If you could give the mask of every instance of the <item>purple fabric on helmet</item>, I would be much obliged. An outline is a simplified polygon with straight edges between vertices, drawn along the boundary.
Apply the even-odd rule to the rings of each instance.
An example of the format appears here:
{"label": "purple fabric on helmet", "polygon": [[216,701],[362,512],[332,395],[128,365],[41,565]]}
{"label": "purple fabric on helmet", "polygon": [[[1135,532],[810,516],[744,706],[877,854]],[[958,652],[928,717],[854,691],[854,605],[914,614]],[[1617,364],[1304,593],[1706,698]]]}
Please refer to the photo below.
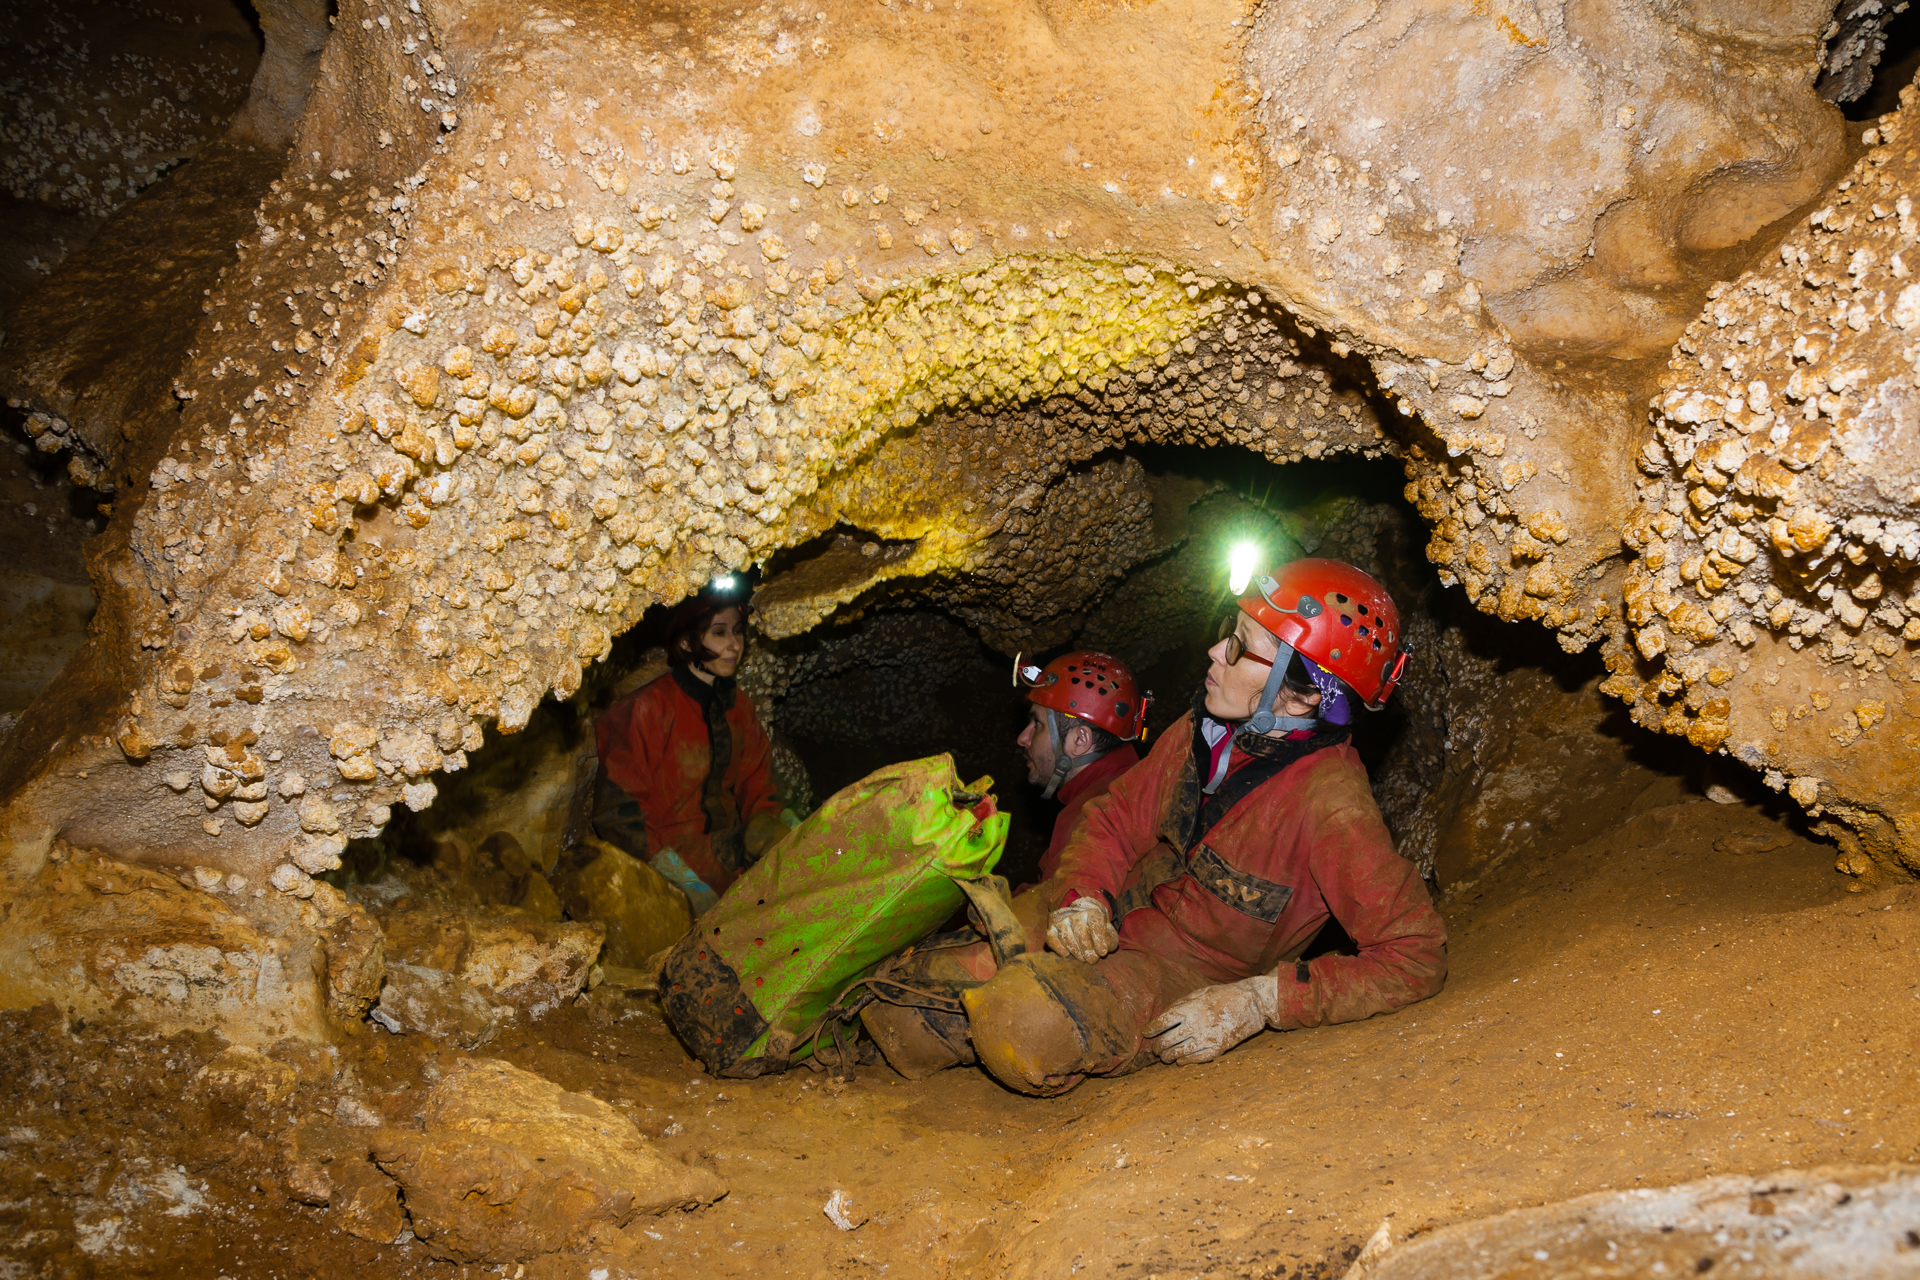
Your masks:
{"label": "purple fabric on helmet", "polygon": [[1317,717],[1334,725],[1348,725],[1351,720],[1351,709],[1346,685],[1336,676],[1302,654],[1300,660],[1310,681],[1321,694],[1321,701],[1317,709]]}

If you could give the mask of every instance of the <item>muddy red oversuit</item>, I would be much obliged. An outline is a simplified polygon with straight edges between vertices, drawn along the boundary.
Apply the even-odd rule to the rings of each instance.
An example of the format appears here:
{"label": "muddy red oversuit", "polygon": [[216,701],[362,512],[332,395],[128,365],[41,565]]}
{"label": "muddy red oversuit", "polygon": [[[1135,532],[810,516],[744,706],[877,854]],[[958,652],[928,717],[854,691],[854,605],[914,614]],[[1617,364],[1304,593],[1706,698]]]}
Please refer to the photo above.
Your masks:
{"label": "muddy red oversuit", "polygon": [[1058,793],[1061,807],[1052,831],[1050,843],[1039,864],[1039,879],[1043,884],[1057,872],[1062,854],[1088,803],[1105,793],[1115,780],[1139,762],[1138,752],[1129,744],[1123,744],[1092,761],[1070,776],[1060,787]]}
{"label": "muddy red oversuit", "polygon": [[677,667],[615,704],[595,723],[602,782],[594,823],[604,837],[644,860],[669,846],[717,893],[723,892],[748,864],[744,833],[755,818],[780,812],[770,777],[770,744],[748,697],[727,677],[708,684]]}
{"label": "muddy red oversuit", "polygon": [[[1087,1074],[1119,1074],[1154,1060],[1140,1031],[1174,1002],[1202,987],[1275,972],[1280,983],[1277,1007],[1266,1011],[1270,1027],[1288,1029],[1361,1019],[1424,999],[1440,990],[1446,973],[1445,929],[1414,866],[1397,854],[1370,792],[1364,768],[1341,730],[1313,739],[1234,739],[1227,775],[1211,797],[1200,790],[1217,756],[1194,728],[1197,708],[1162,736],[1145,759],[1088,804],[1051,880],[1014,900],[1031,952],[998,975],[985,945],[928,953],[929,974],[996,979],[965,994],[972,1050],[1007,1084],[1033,1093],[1058,1092]],[[1107,902],[1116,918],[1120,946],[1094,966],[1041,952],[1050,911],[1086,895]],[[1352,936],[1359,954],[1299,959],[1331,916]]]}

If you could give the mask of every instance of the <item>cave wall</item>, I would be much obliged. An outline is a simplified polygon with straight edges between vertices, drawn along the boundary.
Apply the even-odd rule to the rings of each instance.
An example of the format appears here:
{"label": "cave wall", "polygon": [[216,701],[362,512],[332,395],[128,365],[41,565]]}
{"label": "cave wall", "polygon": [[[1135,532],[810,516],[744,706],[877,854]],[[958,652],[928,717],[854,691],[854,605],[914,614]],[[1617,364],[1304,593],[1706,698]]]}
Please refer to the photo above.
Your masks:
{"label": "cave wall", "polygon": [[1638,553],[1626,584],[1627,629],[1609,644],[1610,690],[1630,703],[1640,723],[1670,729],[1692,716],[1689,736],[1702,747],[1722,746],[1799,804],[1845,847],[1844,866],[1866,874],[1875,861],[1920,870],[1920,815],[1912,784],[1920,621],[1920,402],[1916,402],[1920,285],[1906,283],[1920,265],[1911,192],[1919,172],[1912,126],[1916,89],[1901,90],[1902,110],[1863,134],[1870,148],[1817,210],[1758,265],[1712,290],[1713,300],[1680,338],[1663,373],[1651,438],[1639,457],[1639,504],[1622,533]]}
{"label": "cave wall", "polygon": [[245,102],[260,59],[260,43],[242,8],[228,0],[170,0],[165,5],[95,4],[83,8],[10,0],[0,14],[0,205],[0,312],[4,312],[46,279],[69,253],[87,242],[103,222],[219,137]]}
{"label": "cave wall", "polygon": [[0,611],[8,620],[7,644],[0,648],[0,738],[10,731],[20,714],[60,671],[82,643],[96,603],[81,545],[104,525],[95,495],[70,483],[63,462],[34,448],[23,436],[13,436],[0,451],[0,535],[15,557],[0,574]]}

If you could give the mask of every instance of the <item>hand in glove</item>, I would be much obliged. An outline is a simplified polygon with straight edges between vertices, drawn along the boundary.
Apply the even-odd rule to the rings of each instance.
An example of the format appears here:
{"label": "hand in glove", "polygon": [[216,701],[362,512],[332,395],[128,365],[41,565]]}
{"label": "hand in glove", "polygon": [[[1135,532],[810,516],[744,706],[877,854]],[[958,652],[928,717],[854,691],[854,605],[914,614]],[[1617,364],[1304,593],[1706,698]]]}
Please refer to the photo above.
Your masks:
{"label": "hand in glove", "polygon": [[1118,947],[1118,935],[1109,918],[1106,907],[1099,900],[1089,897],[1081,897],[1070,905],[1052,912],[1046,941],[1049,949],[1092,965]]}
{"label": "hand in glove", "polygon": [[1277,1008],[1277,977],[1268,973],[1233,983],[1205,987],[1181,999],[1146,1026],[1143,1033],[1156,1041],[1151,1047],[1163,1062],[1185,1065],[1212,1061],[1234,1046],[1266,1028],[1268,1011]]}
{"label": "hand in glove", "polygon": [[694,917],[698,918],[718,902],[718,894],[699,877],[672,847],[663,847],[648,860],[650,866],[686,894]]}

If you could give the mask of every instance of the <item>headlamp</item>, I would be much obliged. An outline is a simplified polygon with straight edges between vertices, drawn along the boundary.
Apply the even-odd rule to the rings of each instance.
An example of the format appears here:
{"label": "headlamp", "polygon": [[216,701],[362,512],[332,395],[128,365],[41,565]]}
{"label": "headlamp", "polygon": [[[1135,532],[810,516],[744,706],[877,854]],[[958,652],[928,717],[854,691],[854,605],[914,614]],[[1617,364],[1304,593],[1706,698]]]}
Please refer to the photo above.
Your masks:
{"label": "headlamp", "polygon": [[1251,542],[1239,542],[1232,547],[1229,554],[1229,590],[1236,596],[1245,591],[1259,562],[1259,547]]}

